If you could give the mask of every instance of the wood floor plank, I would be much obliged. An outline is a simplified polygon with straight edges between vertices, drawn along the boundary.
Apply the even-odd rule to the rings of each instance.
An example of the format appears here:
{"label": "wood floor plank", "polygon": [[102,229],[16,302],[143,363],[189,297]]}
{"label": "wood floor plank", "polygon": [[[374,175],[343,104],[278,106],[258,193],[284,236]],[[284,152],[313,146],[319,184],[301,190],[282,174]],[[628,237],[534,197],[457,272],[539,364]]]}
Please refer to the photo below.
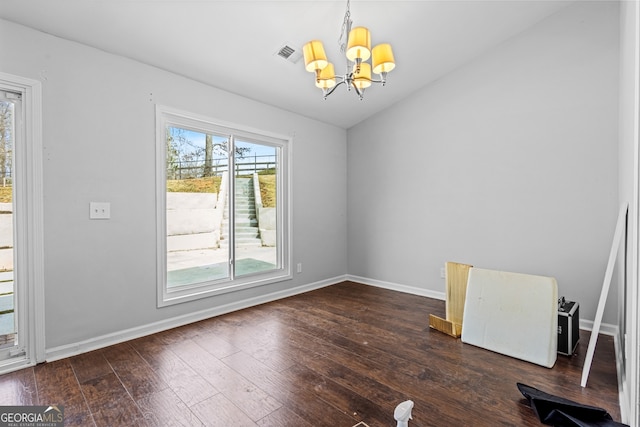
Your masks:
{"label": "wood floor plank", "polygon": [[221,393],[193,406],[192,410],[204,425],[208,427],[257,427],[256,423],[252,421],[249,417]]}
{"label": "wood floor plank", "polygon": [[217,358],[220,359],[240,351],[240,350],[231,344],[207,330],[208,331],[199,331],[198,335],[194,336],[192,340]]}
{"label": "wood floor plank", "polygon": [[325,376],[321,375],[306,367],[300,365],[296,365],[282,373],[289,382],[295,382],[304,385],[305,389],[316,396],[319,399],[342,411],[354,419],[353,423],[360,421],[364,421],[370,425],[392,425],[394,421],[392,408],[386,406],[381,406],[372,402],[361,394],[344,387]]}
{"label": "wood floor plank", "polygon": [[201,376],[177,355],[172,351],[161,344],[152,339],[146,338],[133,341],[131,344],[141,356],[152,368],[159,376],[188,407],[209,398],[219,393],[219,390]]}
{"label": "wood floor plank", "polygon": [[281,403],[247,379],[232,369],[194,342],[190,341],[185,341],[180,348],[173,350],[199,374],[218,389],[241,410],[253,420],[257,421],[282,406]]}
{"label": "wood floor plank", "polygon": [[159,425],[144,415],[131,397],[114,372],[91,380],[85,381],[81,386],[82,392],[86,399],[90,410],[97,426],[113,427],[120,426],[124,427],[136,425],[136,426]]}
{"label": "wood floor plank", "polygon": [[96,425],[91,414],[88,412],[69,412],[65,406],[64,411],[64,427],[95,427]]}
{"label": "wood floor plank", "polygon": [[314,427],[314,425],[308,422],[285,407],[282,407],[277,410],[257,421],[256,424],[261,427]]}
{"label": "wood floor plank", "polygon": [[43,405],[64,405],[65,409],[65,416],[69,416],[86,413],[90,413],[89,409],[81,390],[70,359],[65,359],[48,363],[40,364],[33,368],[38,390],[38,404]]}
{"label": "wood floor plank", "polygon": [[315,354],[302,351],[298,353],[300,363],[317,373],[357,393],[390,411],[398,404],[408,398],[402,391],[396,390],[376,380],[366,372],[358,371],[349,368],[343,364],[333,359]]}
{"label": "wood floor plank", "polygon": [[38,396],[35,376],[33,369],[24,369],[0,376],[0,406],[11,406],[36,405],[38,401]]}
{"label": "wood floor plank", "polygon": [[375,323],[384,325],[390,329],[396,331],[403,336],[421,332],[428,321],[429,314],[440,315],[444,317],[444,303],[441,301],[423,297],[360,284],[352,282],[345,282],[345,286],[340,286],[330,290],[331,298],[327,297],[328,288],[322,288],[304,296],[310,299],[319,298],[313,306],[367,323]]}
{"label": "wood floor plank", "polygon": [[129,341],[129,343],[136,352],[156,371],[163,365],[164,358],[163,357],[165,353],[172,353],[170,349],[157,334],[151,335]]}
{"label": "wood floor plank", "polygon": [[77,378],[80,383],[106,375],[112,372],[112,368],[104,357],[101,350],[97,350],[71,357],[70,362],[73,368]]}
{"label": "wood floor plank", "polygon": [[162,379],[146,362],[132,347],[129,343],[123,343],[121,344],[109,347],[102,352],[104,356],[111,366],[121,382],[134,400],[140,399],[147,395],[166,389],[168,386]]}
{"label": "wood floor plank", "polygon": [[270,317],[270,313],[265,314],[258,310],[259,322],[237,321],[227,321],[224,319],[218,319],[212,327],[210,331],[210,335],[226,337],[227,340],[234,341],[236,347],[251,355],[273,369],[280,371],[287,369],[295,363],[293,359],[289,358],[281,351],[283,343],[281,337],[284,332],[279,330],[280,325],[274,323],[275,329],[264,326],[271,321]]}
{"label": "wood floor plank", "polygon": [[[317,395],[306,384],[291,380],[291,376],[287,377],[281,372],[272,369],[246,353],[242,352],[229,356],[223,362],[254,383],[281,402],[291,412],[315,427],[323,427],[348,426],[355,424],[355,419],[337,408],[319,399]],[[261,422],[267,423],[268,419]]]}
{"label": "wood floor plank", "polygon": [[170,389],[167,389],[149,394],[138,400],[137,403],[141,411],[148,419],[152,418],[157,420],[158,425],[165,426],[195,427],[204,425],[182,400]]}

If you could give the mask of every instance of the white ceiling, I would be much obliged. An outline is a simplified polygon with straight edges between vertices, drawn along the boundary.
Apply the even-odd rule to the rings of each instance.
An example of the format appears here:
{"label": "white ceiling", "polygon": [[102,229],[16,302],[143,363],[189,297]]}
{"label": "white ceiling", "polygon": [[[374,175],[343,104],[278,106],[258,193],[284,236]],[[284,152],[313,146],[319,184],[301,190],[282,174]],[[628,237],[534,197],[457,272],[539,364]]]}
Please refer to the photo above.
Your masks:
{"label": "white ceiling", "polygon": [[322,39],[329,59],[340,74],[345,66],[338,44],[347,1],[186,0],[1,0],[0,17],[57,36],[140,61],[243,96],[342,127],[347,128],[384,109],[482,53],[568,5],[571,1],[536,0],[482,1],[429,0],[425,1],[351,1],[351,15],[354,26],[367,26],[371,32],[373,45],[383,42],[392,43],[397,66],[389,75],[385,87],[375,85],[367,90],[363,101],[342,86],[326,100],[315,86],[313,74],[306,72],[302,60],[294,64],[276,54],[285,43],[299,50],[310,39]]}

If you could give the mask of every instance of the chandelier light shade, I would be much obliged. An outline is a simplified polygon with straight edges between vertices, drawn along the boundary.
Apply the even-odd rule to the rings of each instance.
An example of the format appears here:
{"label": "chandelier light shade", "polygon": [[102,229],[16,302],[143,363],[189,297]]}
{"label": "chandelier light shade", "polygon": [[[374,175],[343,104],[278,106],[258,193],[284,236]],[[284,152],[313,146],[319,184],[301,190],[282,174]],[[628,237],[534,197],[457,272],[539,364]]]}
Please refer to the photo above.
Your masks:
{"label": "chandelier light shade", "polygon": [[305,66],[306,70],[310,72],[315,72],[324,69],[328,64],[327,58],[325,52],[324,47],[321,41],[317,40],[313,40],[304,45],[303,49],[303,53],[305,62]]}
{"label": "chandelier light shade", "polygon": [[368,87],[372,86],[371,71],[371,66],[368,62],[364,62],[360,64],[359,71],[357,65],[354,65],[353,79],[353,83],[356,88],[363,90]]}
{"label": "chandelier light shade", "polygon": [[368,60],[371,54],[371,38],[369,30],[364,27],[356,27],[349,32],[348,43],[346,52],[346,56],[350,61],[355,62],[364,61]]}
{"label": "chandelier light shade", "polygon": [[[385,85],[387,74],[395,68],[395,61],[391,45],[387,43],[383,43],[371,48],[371,33],[367,28],[359,26],[352,28],[352,22],[350,18],[350,1],[347,0],[347,9],[345,15],[339,43],[347,61],[344,75],[336,75],[333,64],[328,61],[322,42],[318,40],[311,40],[303,46],[304,61],[306,70],[315,73],[316,80],[315,85],[322,90],[324,99],[334,92],[339,85],[345,84],[348,90],[354,89],[361,100],[363,99],[364,91],[374,83]],[[372,72],[381,76],[377,80],[372,78]],[[346,33],[348,37],[346,43],[342,42]],[[371,63],[365,62],[371,59]]]}
{"label": "chandelier light shade", "polygon": [[330,89],[336,85],[336,79],[334,69],[334,64],[329,63],[325,68],[321,70],[319,76],[316,80],[316,87],[323,89]]}
{"label": "chandelier light shade", "polygon": [[374,47],[372,51],[372,60],[373,72],[377,74],[381,74],[389,72],[395,68],[395,63],[393,53],[390,44],[384,43],[385,44],[380,44]]}

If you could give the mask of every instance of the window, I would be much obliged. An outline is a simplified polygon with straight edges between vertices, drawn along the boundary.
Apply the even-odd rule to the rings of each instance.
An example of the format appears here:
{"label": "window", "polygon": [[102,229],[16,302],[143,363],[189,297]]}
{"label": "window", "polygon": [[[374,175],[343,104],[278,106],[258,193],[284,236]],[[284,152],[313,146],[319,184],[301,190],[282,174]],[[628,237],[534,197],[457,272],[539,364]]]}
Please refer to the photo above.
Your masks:
{"label": "window", "polygon": [[159,106],[156,110],[157,140],[158,305],[163,306],[275,282],[291,278],[289,251],[289,198],[288,169],[290,139],[233,125],[223,124],[214,120]]}

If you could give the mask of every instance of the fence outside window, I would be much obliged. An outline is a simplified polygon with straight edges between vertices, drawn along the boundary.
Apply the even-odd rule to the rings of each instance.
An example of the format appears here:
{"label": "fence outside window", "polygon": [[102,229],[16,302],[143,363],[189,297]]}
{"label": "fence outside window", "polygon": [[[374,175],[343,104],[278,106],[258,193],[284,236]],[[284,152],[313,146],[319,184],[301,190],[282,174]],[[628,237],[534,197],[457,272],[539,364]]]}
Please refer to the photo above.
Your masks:
{"label": "fence outside window", "polygon": [[[176,161],[168,167],[167,174],[167,179],[173,179],[177,180],[193,178],[199,178],[211,176],[220,176],[225,172],[229,172],[229,166],[227,158],[217,158],[212,161],[210,166],[205,165],[204,160],[181,161]],[[235,176],[246,175],[275,169],[276,165],[276,157],[271,155],[255,156],[248,156],[235,163]]]}

